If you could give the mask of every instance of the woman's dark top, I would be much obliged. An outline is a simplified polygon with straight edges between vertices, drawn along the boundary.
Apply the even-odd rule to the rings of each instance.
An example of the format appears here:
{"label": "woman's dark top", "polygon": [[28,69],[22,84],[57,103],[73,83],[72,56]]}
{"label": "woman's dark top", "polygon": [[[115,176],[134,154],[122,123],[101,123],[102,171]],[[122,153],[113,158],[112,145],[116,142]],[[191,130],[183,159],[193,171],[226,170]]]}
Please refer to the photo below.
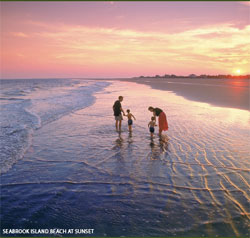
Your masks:
{"label": "woman's dark top", "polygon": [[114,104],[113,106],[114,116],[119,116],[121,113],[121,104],[119,100],[117,100]]}
{"label": "woman's dark top", "polygon": [[158,116],[159,116],[162,111],[160,108],[154,108],[155,115]]}

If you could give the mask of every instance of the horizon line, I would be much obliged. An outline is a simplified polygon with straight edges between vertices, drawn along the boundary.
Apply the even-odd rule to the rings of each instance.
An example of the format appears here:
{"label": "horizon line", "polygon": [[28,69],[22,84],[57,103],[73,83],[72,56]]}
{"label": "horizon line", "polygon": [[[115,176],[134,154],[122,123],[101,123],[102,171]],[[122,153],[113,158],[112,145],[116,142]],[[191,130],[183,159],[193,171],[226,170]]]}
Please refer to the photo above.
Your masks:
{"label": "horizon line", "polygon": [[238,77],[236,78],[243,77],[249,77],[245,79],[250,79],[250,74],[240,75],[222,74],[218,74],[212,75],[206,74],[194,75],[196,74],[184,75],[166,74],[164,75],[159,75],[149,76],[151,75],[146,76],[140,75],[141,76],[122,77],[123,76],[112,77],[106,76],[108,77],[28,77],[16,78],[12,77],[8,78],[0,78],[0,80],[13,80],[18,79],[16,80],[33,79],[124,79],[143,78],[167,78],[166,75],[171,77],[172,76],[175,78],[181,77],[190,78],[198,78],[203,76],[212,77],[217,77],[221,76],[230,77]]}

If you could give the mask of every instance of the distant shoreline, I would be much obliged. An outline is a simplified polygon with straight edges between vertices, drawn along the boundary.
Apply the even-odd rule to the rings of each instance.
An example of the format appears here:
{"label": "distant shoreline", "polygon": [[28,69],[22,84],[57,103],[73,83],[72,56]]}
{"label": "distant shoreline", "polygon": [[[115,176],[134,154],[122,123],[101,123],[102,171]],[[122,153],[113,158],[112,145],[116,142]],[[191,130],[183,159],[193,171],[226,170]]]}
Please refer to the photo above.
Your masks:
{"label": "distant shoreline", "polygon": [[147,76],[133,77],[136,78],[162,78],[167,79],[172,78],[170,79],[179,78],[183,78],[188,79],[192,78],[199,79],[250,79],[250,75],[249,74],[247,75],[208,75],[204,74],[202,75],[198,75],[192,74],[188,76],[179,76],[172,74],[173,75],[168,75],[158,76],[160,75],[152,76]]}
{"label": "distant shoreline", "polygon": [[[241,109],[242,110],[250,110],[250,79],[219,78],[210,78],[190,77],[192,78],[184,77],[169,78],[159,77],[160,78],[152,77],[145,77],[123,78],[86,78],[72,77],[70,78],[56,78],[59,79],[65,79],[88,80],[118,81],[128,82],[132,82],[147,85],[154,89],[166,91],[170,91],[189,100],[207,103],[216,106]],[[1,80],[30,80],[28,79],[0,79]],[[46,79],[56,79],[51,77],[52,78],[43,78]]]}
{"label": "distant shoreline", "polygon": [[242,79],[243,80],[227,79],[218,79],[184,78],[173,78],[175,79],[167,78],[128,78],[126,79],[117,79],[120,81],[135,82],[135,83],[147,85],[154,89],[166,91],[170,91],[189,100],[203,102],[216,106],[241,109],[242,110],[249,110],[250,108],[249,102],[250,96],[250,80]]}

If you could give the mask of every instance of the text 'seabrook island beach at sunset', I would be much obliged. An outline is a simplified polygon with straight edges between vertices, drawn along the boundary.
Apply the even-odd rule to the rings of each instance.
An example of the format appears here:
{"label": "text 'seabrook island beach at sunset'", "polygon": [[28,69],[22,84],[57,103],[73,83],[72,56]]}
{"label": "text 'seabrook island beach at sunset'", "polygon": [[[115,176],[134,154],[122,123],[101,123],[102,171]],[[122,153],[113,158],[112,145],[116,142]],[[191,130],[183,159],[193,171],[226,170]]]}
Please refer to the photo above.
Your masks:
{"label": "text 'seabrook island beach at sunset'", "polygon": [[250,84],[250,1],[111,1],[0,1],[1,17],[0,142],[0,202],[0,237],[250,237]]}

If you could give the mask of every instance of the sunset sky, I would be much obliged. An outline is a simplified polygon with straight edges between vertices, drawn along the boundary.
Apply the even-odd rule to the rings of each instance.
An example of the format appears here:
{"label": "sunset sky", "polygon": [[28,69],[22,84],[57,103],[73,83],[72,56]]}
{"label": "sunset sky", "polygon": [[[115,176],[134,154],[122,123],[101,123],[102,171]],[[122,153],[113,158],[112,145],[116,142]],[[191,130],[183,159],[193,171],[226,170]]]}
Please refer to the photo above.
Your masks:
{"label": "sunset sky", "polygon": [[1,2],[1,65],[2,63],[1,78],[21,78],[78,77],[125,77],[145,75],[166,74],[188,75],[192,73],[197,74],[249,74],[250,64],[250,2],[161,2],[72,2]]}

